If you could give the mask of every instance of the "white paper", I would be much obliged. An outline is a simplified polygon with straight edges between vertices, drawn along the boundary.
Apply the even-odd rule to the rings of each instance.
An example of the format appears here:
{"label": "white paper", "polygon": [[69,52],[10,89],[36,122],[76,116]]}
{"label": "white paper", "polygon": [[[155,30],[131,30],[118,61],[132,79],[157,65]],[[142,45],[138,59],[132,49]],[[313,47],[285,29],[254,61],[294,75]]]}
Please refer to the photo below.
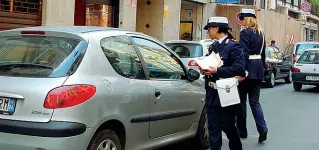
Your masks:
{"label": "white paper", "polygon": [[213,51],[209,56],[203,57],[203,58],[196,61],[196,62],[201,69],[202,67],[202,70],[209,70],[211,66],[212,67],[218,67],[223,65],[223,63],[219,55],[220,54],[215,54]]}

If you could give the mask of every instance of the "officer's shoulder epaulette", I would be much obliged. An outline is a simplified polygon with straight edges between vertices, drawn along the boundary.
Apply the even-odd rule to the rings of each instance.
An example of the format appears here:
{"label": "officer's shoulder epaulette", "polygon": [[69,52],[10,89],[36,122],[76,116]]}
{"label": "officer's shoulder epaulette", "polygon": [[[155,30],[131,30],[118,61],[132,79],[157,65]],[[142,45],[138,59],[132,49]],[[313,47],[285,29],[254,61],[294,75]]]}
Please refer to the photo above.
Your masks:
{"label": "officer's shoulder epaulette", "polygon": [[232,39],[227,39],[226,42],[226,44],[229,44],[231,41],[236,42],[238,42],[236,40]]}
{"label": "officer's shoulder epaulette", "polygon": [[230,40],[228,38],[225,43],[228,44]]}

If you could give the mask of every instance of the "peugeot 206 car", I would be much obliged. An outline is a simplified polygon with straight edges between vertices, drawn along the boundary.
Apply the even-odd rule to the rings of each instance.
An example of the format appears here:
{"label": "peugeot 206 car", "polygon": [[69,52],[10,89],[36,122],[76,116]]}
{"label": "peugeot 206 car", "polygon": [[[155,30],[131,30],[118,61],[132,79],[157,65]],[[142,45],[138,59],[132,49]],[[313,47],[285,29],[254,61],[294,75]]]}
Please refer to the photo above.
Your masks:
{"label": "peugeot 206 car", "polygon": [[319,87],[319,48],[315,48],[317,49],[309,49],[304,51],[297,61],[294,66],[294,70],[292,75],[293,87],[295,91],[301,91],[303,85],[312,85],[318,87]]}
{"label": "peugeot 206 car", "polygon": [[106,149],[119,150],[123,149],[132,150],[152,149],[185,139],[191,138],[197,149],[207,149],[209,144],[207,129],[206,114],[204,107],[205,92],[198,80],[200,75],[197,71],[187,68],[175,53],[162,43],[151,37],[140,33],[110,28],[90,27],[31,27],[4,31],[0,32],[0,150],[97,150]]}

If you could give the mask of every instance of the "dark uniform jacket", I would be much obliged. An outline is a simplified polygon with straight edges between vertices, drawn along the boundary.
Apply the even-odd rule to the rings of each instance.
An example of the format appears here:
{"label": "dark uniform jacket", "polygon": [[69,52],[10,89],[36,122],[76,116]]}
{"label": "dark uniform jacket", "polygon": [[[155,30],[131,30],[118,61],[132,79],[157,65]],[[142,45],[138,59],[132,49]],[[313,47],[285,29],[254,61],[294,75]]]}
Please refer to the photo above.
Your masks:
{"label": "dark uniform jacket", "polygon": [[[251,28],[247,28],[247,29],[242,30],[240,34],[240,40],[239,42],[243,48],[244,52],[245,62],[245,68],[247,72],[248,70],[248,74],[247,78],[250,79],[254,79],[263,80],[264,78],[264,69],[266,69],[265,62],[265,51],[266,43],[264,39],[264,44],[263,41],[263,34],[258,32],[258,31]],[[261,49],[263,44],[265,45],[264,46],[261,55],[262,59],[249,59],[249,55],[260,55]]]}
{"label": "dark uniform jacket", "polygon": [[213,76],[205,76],[206,101],[206,105],[211,106],[221,106],[220,101],[218,94],[217,89],[214,89],[214,87],[209,86],[209,82],[217,83],[215,82],[220,78],[228,78],[238,76],[245,76],[245,62],[243,54],[241,45],[237,42],[230,40],[226,38],[220,45],[218,41],[214,43],[210,46],[212,52],[213,51],[217,54],[218,52],[223,62],[223,66],[222,66],[217,69],[217,73],[212,75]]}

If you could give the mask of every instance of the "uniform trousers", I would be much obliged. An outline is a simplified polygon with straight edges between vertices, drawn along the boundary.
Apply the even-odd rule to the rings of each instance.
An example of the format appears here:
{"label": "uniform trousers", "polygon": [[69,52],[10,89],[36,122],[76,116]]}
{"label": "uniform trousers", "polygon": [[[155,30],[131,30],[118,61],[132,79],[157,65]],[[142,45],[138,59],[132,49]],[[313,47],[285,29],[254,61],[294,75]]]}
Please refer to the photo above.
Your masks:
{"label": "uniform trousers", "polygon": [[260,93],[261,86],[262,82],[261,80],[247,79],[246,79],[240,83],[238,87],[241,101],[237,118],[237,127],[240,134],[247,135],[247,127],[246,123],[247,113],[247,108],[246,104],[247,100],[247,94],[249,99],[249,104],[256,124],[257,130],[260,134],[265,133],[263,132],[268,132],[268,130],[264,117],[263,111],[259,101]]}
{"label": "uniform trousers", "polygon": [[210,150],[221,150],[222,144],[222,131],[224,131],[226,135],[229,140],[229,149],[232,150],[242,150],[242,145],[237,129],[235,125],[235,120],[238,110],[238,104],[236,105],[226,107],[214,106],[207,106],[206,108],[207,110],[208,128],[210,139]]}

